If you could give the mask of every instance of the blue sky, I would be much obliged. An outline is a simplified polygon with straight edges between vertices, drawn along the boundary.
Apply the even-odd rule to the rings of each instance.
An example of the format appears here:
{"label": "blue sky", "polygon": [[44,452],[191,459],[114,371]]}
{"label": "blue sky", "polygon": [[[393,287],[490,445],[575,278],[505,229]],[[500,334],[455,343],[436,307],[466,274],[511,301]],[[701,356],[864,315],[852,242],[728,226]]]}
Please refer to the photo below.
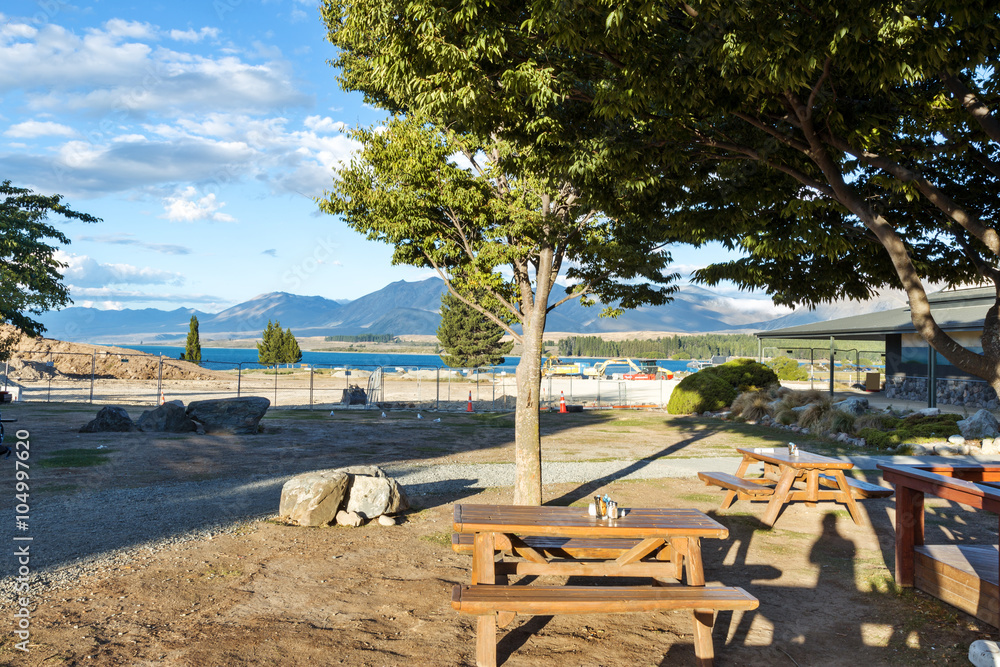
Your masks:
{"label": "blue sky", "polygon": [[[342,131],[350,126],[378,124],[385,113],[364,105],[360,95],[341,91],[328,61],[334,55],[314,0],[210,0],[151,3],[42,0],[5,5],[0,21],[0,177],[44,193],[61,193],[72,207],[104,219],[95,225],[55,220],[73,241],[58,256],[69,265],[64,277],[76,305],[102,308],[189,307],[214,312],[266,292],[279,291],[351,300],[397,280],[420,280],[432,274],[412,267],[391,267],[391,248],[366,241],[335,218],[318,213],[313,199],[328,186],[333,168],[356,148]],[[680,248],[672,253],[682,274],[707,261],[710,255]],[[771,303],[763,299],[752,307],[767,310]]]}

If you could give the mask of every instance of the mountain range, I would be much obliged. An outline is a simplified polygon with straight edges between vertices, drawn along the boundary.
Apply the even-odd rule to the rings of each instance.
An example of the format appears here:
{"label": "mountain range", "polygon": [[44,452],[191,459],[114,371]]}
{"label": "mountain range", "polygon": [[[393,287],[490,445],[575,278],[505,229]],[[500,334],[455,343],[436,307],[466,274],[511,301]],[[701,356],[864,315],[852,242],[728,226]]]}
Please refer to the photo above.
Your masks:
{"label": "mountain range", "polygon": [[[417,282],[399,281],[345,304],[319,296],[304,296],[278,292],[263,294],[215,314],[184,308],[172,310],[146,309],[103,310],[83,307],[71,307],[45,313],[40,319],[47,329],[46,337],[73,342],[117,344],[156,343],[185,338],[192,314],[197,317],[202,341],[259,337],[270,319],[299,336],[354,335],[368,333],[435,334],[440,320],[440,298],[446,287],[440,279],[432,278]],[[561,305],[548,316],[546,331],[596,335],[601,333],[637,331],[683,333],[727,332],[734,333],[768,330],[904,306],[906,298],[893,293],[867,302],[843,302],[823,305],[813,310],[803,309],[775,318],[769,303],[751,299],[734,299],[697,286],[681,286],[671,303],[661,306],[647,306],[627,311],[616,319],[600,318],[600,306],[586,308],[574,300]]]}

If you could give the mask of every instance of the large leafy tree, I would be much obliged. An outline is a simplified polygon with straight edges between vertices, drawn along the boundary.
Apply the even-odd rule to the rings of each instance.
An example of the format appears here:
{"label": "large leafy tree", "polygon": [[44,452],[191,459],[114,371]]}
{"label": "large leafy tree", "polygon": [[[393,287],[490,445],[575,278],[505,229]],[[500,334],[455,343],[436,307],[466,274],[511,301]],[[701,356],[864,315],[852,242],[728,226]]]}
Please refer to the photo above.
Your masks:
{"label": "large leafy tree", "polygon": [[450,293],[442,294],[441,321],[437,331],[438,340],[446,353],[440,357],[447,366],[455,368],[474,368],[499,365],[504,363],[504,355],[509,353],[513,346],[513,341],[502,342],[504,330],[480,312],[469,306]]}
{"label": "large leafy tree", "polygon": [[63,203],[61,195],[41,195],[30,190],[13,186],[8,179],[0,183],[0,322],[13,325],[16,329],[0,337],[0,358],[5,358],[22,333],[31,336],[38,336],[45,331],[44,326],[32,317],[53,308],[58,308],[72,302],[62,281],[64,264],[55,259],[56,244],[70,244],[69,238],[47,222],[49,214],[55,213],[67,218],[90,222],[100,222],[97,217],[71,209]]}
{"label": "large leafy tree", "polygon": [[[709,267],[698,274],[707,283],[727,279],[770,290],[778,302],[810,304],[843,296],[861,298],[886,285],[906,289],[916,330],[951,363],[1000,387],[1000,302],[985,313],[982,355],[959,345],[936,323],[926,298],[927,283],[984,280],[1000,287],[1000,237],[996,225],[996,195],[1000,169],[1000,125],[996,112],[1000,22],[994,2],[859,2],[855,0],[809,0],[789,4],[754,0],[564,5],[543,0],[518,5],[422,0],[385,3],[381,12],[359,0],[327,5],[327,15],[345,36],[344,75],[375,100],[415,106],[473,130],[502,127],[506,138],[541,150],[551,162],[582,174],[596,174],[608,160],[619,165],[620,180],[654,198],[673,221],[668,238],[698,243],[716,239],[745,252],[746,258]],[[355,39],[363,28],[379,37],[377,52]]]}
{"label": "large leafy tree", "polygon": [[[630,210],[618,218],[608,218],[590,204],[589,195],[565,175],[542,173],[530,151],[518,152],[496,135],[458,133],[414,115],[394,118],[377,130],[358,129],[353,135],[363,148],[339,171],[327,198],[319,203],[323,211],[342,216],[351,227],[373,239],[395,246],[393,262],[434,268],[445,281],[451,294],[510,334],[523,350],[516,374],[517,388],[515,423],[516,503],[541,504],[541,456],[538,418],[544,329],[548,312],[569,299],[594,298],[626,308],[649,302],[664,303],[671,291],[663,271],[670,258],[655,241],[655,219]],[[563,274],[573,285],[558,295],[555,281]]]}

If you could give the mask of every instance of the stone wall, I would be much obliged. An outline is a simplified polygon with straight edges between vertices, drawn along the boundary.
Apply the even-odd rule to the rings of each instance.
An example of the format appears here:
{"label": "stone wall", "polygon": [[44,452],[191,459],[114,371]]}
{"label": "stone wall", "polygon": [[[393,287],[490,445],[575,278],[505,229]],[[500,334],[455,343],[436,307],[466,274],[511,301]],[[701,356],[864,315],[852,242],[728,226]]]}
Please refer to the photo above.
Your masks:
{"label": "stone wall", "polygon": [[[939,404],[964,406],[994,410],[1000,408],[1000,403],[994,390],[984,381],[940,379],[936,381],[937,391],[937,400]],[[927,377],[897,376],[886,376],[885,387],[885,398],[918,401],[926,401],[928,381]]]}

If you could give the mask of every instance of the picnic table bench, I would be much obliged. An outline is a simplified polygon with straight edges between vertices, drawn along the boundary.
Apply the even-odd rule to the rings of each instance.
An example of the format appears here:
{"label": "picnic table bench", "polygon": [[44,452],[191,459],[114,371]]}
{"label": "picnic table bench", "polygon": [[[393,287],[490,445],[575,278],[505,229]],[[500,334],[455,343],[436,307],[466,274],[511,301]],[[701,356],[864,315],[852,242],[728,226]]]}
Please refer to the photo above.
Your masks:
{"label": "picnic table bench", "polygon": [[[496,667],[496,627],[506,627],[518,614],[611,613],[685,609],[692,611],[698,665],[712,665],[714,657],[711,632],[717,610],[749,610],[757,608],[758,600],[739,587],[705,586],[700,547],[700,537],[727,537],[728,529],[695,509],[630,509],[622,519],[606,520],[593,518],[580,508],[477,505],[455,505],[453,549],[473,556],[472,583],[453,587],[452,605],[461,612],[477,615],[476,664],[481,667]],[[634,576],[651,577],[657,585],[643,586],[598,585],[594,586],[507,585],[507,575],[577,575],[611,577]],[[525,562],[505,562],[504,554],[521,556]],[[687,586],[680,582],[682,568]]]}
{"label": "picnic table bench", "polygon": [[[699,472],[698,477],[707,484],[722,487],[728,491],[719,509],[726,509],[737,500],[768,500],[768,507],[762,522],[770,526],[774,524],[783,506],[792,501],[803,500],[811,507],[818,501],[831,500],[845,504],[856,524],[864,522],[854,499],[860,499],[891,496],[894,490],[846,476],[844,471],[853,467],[852,463],[803,451],[793,455],[783,448],[759,448],[755,449],[737,449],[744,457],[735,475],[723,472]],[[749,465],[762,462],[764,469],[764,477],[746,477]]]}

